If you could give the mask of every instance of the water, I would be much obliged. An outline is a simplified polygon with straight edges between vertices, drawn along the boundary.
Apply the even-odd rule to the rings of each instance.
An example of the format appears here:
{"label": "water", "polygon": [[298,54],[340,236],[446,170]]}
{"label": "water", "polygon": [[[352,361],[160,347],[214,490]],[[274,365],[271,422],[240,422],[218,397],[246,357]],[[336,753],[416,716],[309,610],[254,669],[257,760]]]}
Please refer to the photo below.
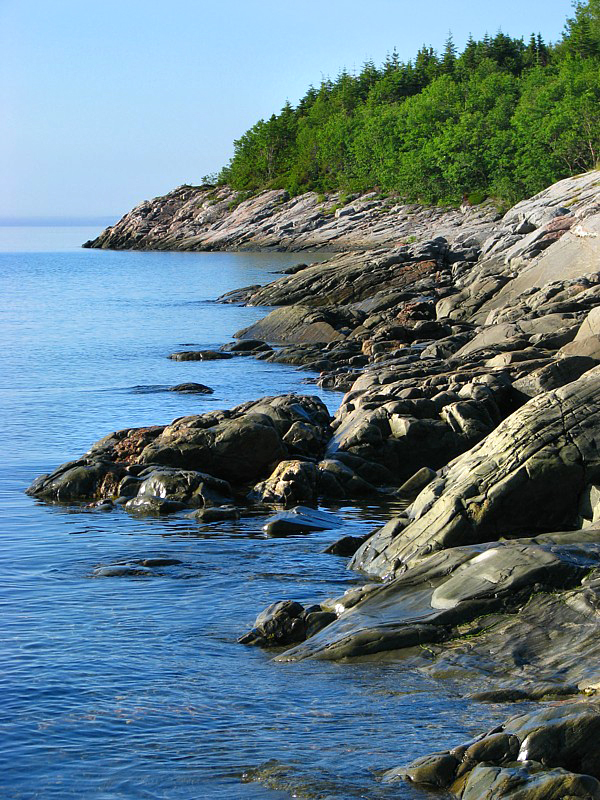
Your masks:
{"label": "water", "polygon": [[[172,362],[165,357],[186,344],[210,349],[230,340],[231,333],[263,316],[263,309],[216,305],[213,299],[229,289],[273,279],[270,271],[298,262],[291,254],[143,253],[82,250],[76,245],[98,233],[91,229],[0,228],[1,333],[3,369],[0,387],[3,455],[1,468],[3,558],[0,563],[2,637],[0,797],[16,800],[149,798],[174,800],[315,797],[335,799],[424,797],[406,785],[384,786],[377,779],[381,771],[431,751],[455,744],[503,718],[504,710],[474,705],[461,698],[462,688],[449,682],[440,685],[405,661],[375,664],[273,664],[270,653],[236,644],[261,609],[278,598],[314,602],[340,593],[357,581],[339,558],[322,554],[323,548],[342,534],[363,533],[386,519],[392,511],[377,505],[336,509],[346,520],[342,531],[266,540],[260,530],[264,517],[201,526],[182,515],[163,519],[134,519],[122,511],[107,513],[45,505],[22,494],[34,477],[85,451],[92,442],[114,429],[169,422],[175,417],[233,405],[259,396],[299,390],[321,395],[333,410],[341,397],[303,384],[306,372],[244,358],[212,362]],[[152,577],[93,578],[92,571],[99,565],[155,556],[180,558],[181,566],[164,568]],[[169,385],[195,380],[215,388],[214,396],[181,395],[164,391]]]}

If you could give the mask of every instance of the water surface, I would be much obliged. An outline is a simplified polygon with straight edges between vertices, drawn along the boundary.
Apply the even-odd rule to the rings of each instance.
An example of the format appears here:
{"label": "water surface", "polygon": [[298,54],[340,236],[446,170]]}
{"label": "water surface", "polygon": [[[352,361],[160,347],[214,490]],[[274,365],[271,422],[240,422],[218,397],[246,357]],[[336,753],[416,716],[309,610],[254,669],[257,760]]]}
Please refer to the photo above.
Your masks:
{"label": "water surface", "polygon": [[[82,453],[98,438],[119,428],[170,422],[174,418],[290,391],[318,393],[334,410],[341,396],[304,384],[307,372],[245,358],[211,362],[173,362],[167,354],[183,347],[214,348],[230,340],[232,332],[260,318],[265,310],[214,304],[215,297],[228,290],[273,279],[271,272],[298,262],[298,254],[204,253],[147,253],[82,250],[77,245],[99,233],[91,228],[0,228],[0,336],[3,365],[0,394],[3,453],[1,469],[3,559],[0,563],[0,614],[3,621],[1,696],[0,797],[18,800],[37,798],[104,800],[139,798],[174,800],[315,797],[335,799],[424,797],[406,785],[386,787],[377,780],[380,771],[442,747],[453,745],[502,718],[504,710],[473,705],[461,698],[461,686],[438,684],[403,660],[384,664],[272,663],[270,653],[236,644],[261,609],[278,598],[314,602],[339,594],[360,580],[345,569],[345,560],[321,553],[339,535],[364,533],[388,518],[394,508],[372,506],[335,508],[345,520],[342,530],[269,540],[261,534],[262,517],[199,526],[182,515],[161,519],[131,517],[121,510],[107,513],[43,504],[22,494],[33,478]],[[93,578],[96,566],[155,556],[180,558],[182,565],[160,569],[152,576]],[[163,390],[189,380],[214,387],[212,396],[181,395]]]}

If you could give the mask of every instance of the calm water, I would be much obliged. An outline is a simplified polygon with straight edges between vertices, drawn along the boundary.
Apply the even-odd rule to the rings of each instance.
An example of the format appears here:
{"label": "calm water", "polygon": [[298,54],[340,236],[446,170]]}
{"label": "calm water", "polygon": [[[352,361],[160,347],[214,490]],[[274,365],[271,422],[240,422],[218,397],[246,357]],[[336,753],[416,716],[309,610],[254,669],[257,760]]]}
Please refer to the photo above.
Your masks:
{"label": "calm water", "polygon": [[[461,687],[439,683],[404,663],[335,665],[326,663],[273,664],[269,653],[235,644],[259,611],[274,600],[291,598],[312,603],[340,593],[357,581],[341,559],[321,554],[325,545],[342,535],[368,531],[392,513],[379,507],[342,508],[343,530],[283,539],[263,539],[261,517],[202,526],[179,515],[164,519],[134,519],[122,511],[107,513],[44,505],[22,494],[34,477],[85,451],[92,442],[114,429],[158,423],[263,396],[291,391],[318,392],[302,383],[307,373],[243,358],[220,362],[172,362],[165,356],[187,344],[209,349],[230,340],[232,332],[263,316],[265,310],[216,305],[213,299],[229,289],[273,279],[270,271],[298,262],[298,256],[286,254],[187,254],[84,251],[76,245],[98,233],[92,229],[0,228],[0,336],[3,366],[0,389],[3,456],[1,463],[3,557],[0,562],[2,638],[0,796],[6,798],[166,799],[319,797],[334,800],[425,796],[405,786],[386,787],[378,782],[378,772],[438,748],[453,745],[504,717],[504,710],[472,705],[460,698]],[[154,556],[175,557],[184,562],[149,577],[93,578],[92,571],[99,565]],[[186,381],[200,381],[216,389],[209,397],[168,393],[164,388]],[[340,395],[320,393],[333,409]]]}

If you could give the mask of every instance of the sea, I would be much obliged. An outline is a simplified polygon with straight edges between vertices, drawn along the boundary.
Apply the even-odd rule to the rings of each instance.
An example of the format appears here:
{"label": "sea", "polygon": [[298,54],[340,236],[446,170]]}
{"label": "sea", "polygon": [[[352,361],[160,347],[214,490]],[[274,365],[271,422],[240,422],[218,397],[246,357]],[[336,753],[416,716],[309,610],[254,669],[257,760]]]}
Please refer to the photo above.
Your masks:
{"label": "sea", "polygon": [[[387,784],[380,780],[384,770],[462,742],[505,719],[507,708],[471,703],[466,686],[449,674],[444,680],[400,657],[376,661],[275,663],[272,652],[238,644],[237,639],[252,627],[256,615],[273,601],[291,599],[310,604],[334,597],[365,580],[347,570],[346,559],[322,553],[327,545],[344,535],[359,535],[379,527],[394,511],[384,503],[326,506],[342,518],[338,530],[269,539],[262,532],[265,515],[203,525],[182,514],[159,518],[47,504],[23,494],[33,478],[83,454],[95,440],[114,430],[160,423],[261,397],[292,392],[319,395],[334,413],[342,395],[316,388],[307,372],[250,358],[205,362],[169,361],[168,354],[187,347],[210,350],[232,340],[232,333],[262,317],[268,309],[218,304],[215,298],[231,289],[274,280],[276,271],[324,254],[135,252],[82,249],[80,244],[101,232],[97,226],[0,226],[1,457],[0,660],[0,797],[4,800],[200,800],[422,798],[428,796],[405,783]],[[182,564],[141,575],[102,577],[93,571],[99,567],[152,557],[178,559]],[[214,388],[212,396],[167,392],[172,385],[194,381]]]}

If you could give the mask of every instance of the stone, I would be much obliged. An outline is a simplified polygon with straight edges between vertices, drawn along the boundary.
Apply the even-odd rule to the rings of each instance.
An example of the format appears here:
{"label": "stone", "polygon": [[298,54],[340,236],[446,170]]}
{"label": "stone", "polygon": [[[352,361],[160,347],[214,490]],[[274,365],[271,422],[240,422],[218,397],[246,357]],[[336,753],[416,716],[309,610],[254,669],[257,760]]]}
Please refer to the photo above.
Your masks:
{"label": "stone", "polygon": [[328,546],[323,552],[329,554],[337,555],[347,557],[353,556],[359,547],[363,544],[367,537],[367,535],[363,536],[345,536]]}
{"label": "stone", "polygon": [[185,383],[179,384],[173,387],[170,387],[168,391],[183,393],[198,394],[213,394],[214,390],[206,385],[199,383],[195,383]]}
{"label": "stone", "polygon": [[341,519],[333,514],[302,506],[297,506],[288,511],[280,513],[270,518],[262,528],[268,536],[280,536],[298,533],[326,530],[339,527],[343,524]]}
{"label": "stone", "polygon": [[185,503],[145,494],[131,499],[124,503],[123,508],[130,513],[159,516],[176,513],[186,508]]}
{"label": "stone", "polygon": [[567,798],[582,798],[597,800],[600,796],[600,760],[597,750],[597,738],[600,727],[600,713],[596,703],[576,703],[544,708],[511,718],[498,728],[474,742],[456,748],[450,753],[446,751],[425,756],[406,767],[394,768],[383,775],[383,782],[390,782],[405,779],[419,786],[445,789],[463,800],[563,800]]}
{"label": "stone", "polygon": [[288,600],[274,603],[258,615],[252,630],[241,637],[238,641],[243,644],[265,647],[277,647],[303,641],[325,628],[329,623],[337,618],[335,613],[324,610],[319,605],[306,608],[294,601]]}
{"label": "stone", "polygon": [[169,358],[176,361],[197,361],[220,360],[229,359],[233,357],[230,353],[221,352],[221,351],[202,350],[200,351],[182,351],[176,352],[170,355]]}
{"label": "stone", "polygon": [[302,503],[315,503],[317,499],[317,469],[314,463],[293,460],[287,460],[279,463],[269,478],[255,486],[250,495],[252,499],[264,504],[277,505],[288,507]]}
{"label": "stone", "polygon": [[227,505],[220,506],[206,507],[199,510],[188,516],[200,522],[207,523],[217,522],[231,520],[236,520],[240,518],[240,511],[235,506]]}
{"label": "stone", "polygon": [[429,484],[409,510],[410,524],[403,532],[401,539],[394,540],[381,551],[377,544],[377,534],[358,551],[353,562],[353,567],[374,575],[388,575],[434,551],[446,547],[526,533],[550,531],[574,525],[578,515],[578,499],[587,484],[595,481],[600,468],[600,443],[597,439],[600,415],[600,370],[596,366],[577,380],[558,389],[538,395],[505,420],[481,443],[454,461],[443,475]]}

